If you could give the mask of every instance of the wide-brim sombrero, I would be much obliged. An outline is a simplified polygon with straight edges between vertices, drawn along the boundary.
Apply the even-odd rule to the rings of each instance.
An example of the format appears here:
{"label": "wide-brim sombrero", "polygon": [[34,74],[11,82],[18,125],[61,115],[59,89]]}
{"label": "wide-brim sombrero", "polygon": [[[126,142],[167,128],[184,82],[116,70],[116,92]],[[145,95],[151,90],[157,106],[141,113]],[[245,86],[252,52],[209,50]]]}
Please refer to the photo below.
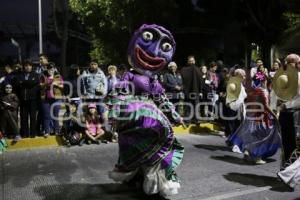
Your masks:
{"label": "wide-brim sombrero", "polygon": [[242,79],[237,77],[232,77],[228,80],[226,88],[227,99],[231,101],[237,100],[239,96],[241,91],[241,87]]}
{"label": "wide-brim sombrero", "polygon": [[289,100],[290,100],[297,95],[298,89],[298,72],[295,68],[294,66],[288,65],[286,69],[282,68],[279,69],[274,76],[273,80],[272,81],[273,89],[275,93],[280,99],[288,101]]}

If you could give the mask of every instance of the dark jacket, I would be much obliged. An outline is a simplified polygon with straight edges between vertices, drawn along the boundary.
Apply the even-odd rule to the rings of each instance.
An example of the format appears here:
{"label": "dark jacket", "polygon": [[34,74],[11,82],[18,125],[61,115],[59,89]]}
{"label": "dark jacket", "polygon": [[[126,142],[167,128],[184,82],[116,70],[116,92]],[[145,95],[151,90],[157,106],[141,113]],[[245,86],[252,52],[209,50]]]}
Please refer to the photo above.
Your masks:
{"label": "dark jacket", "polygon": [[164,75],[164,79],[163,84],[165,88],[167,93],[171,93],[173,99],[178,99],[180,98],[180,94],[182,91],[175,88],[176,86],[183,87],[181,75],[176,73],[177,74],[174,74],[169,72]]}
{"label": "dark jacket", "polygon": [[182,79],[180,75],[176,73],[175,75],[169,72],[164,75],[164,85],[166,89],[167,92],[180,92],[174,88],[176,87],[174,86],[178,86],[182,87]]}
{"label": "dark jacket", "polygon": [[187,98],[189,95],[189,93],[194,93],[199,94],[201,91],[201,83],[200,78],[201,72],[200,74],[200,69],[194,65],[192,66],[185,67],[181,70],[181,74],[184,87],[184,92]]}
{"label": "dark jacket", "polygon": [[[65,81],[64,88],[64,93],[65,95],[71,97],[69,98],[74,98],[79,97],[84,94],[83,87],[83,83],[84,82],[80,81],[79,77],[70,77]],[[68,82],[70,84],[65,84]],[[77,87],[80,86],[80,88]],[[79,81],[81,82],[78,82]],[[78,93],[79,92],[81,93]]]}
{"label": "dark jacket", "polygon": [[202,98],[204,99],[208,99],[208,94],[212,92],[212,84],[207,82],[211,82],[210,77],[209,79],[209,74],[207,74],[207,75],[204,79],[203,75],[201,75],[200,80],[200,90],[202,94]]}
{"label": "dark jacket", "polygon": [[40,96],[39,77],[37,73],[33,72],[30,72],[27,81],[26,79],[26,73],[24,73],[20,74],[17,80],[18,80],[17,82],[19,86],[19,96],[21,101],[32,100],[38,99]]}
{"label": "dark jacket", "polygon": [[[9,94],[4,94],[0,99],[0,111],[3,110],[1,111],[5,110],[9,110],[9,111],[17,113],[17,111],[19,104],[19,100],[17,96],[13,93]],[[11,104],[9,105],[6,104]]]}

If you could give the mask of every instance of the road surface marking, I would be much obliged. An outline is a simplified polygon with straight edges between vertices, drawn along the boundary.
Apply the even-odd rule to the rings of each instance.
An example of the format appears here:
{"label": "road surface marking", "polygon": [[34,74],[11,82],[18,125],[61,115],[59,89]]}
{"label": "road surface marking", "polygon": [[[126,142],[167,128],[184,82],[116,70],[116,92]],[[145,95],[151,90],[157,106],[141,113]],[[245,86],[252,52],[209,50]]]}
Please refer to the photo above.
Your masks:
{"label": "road surface marking", "polygon": [[272,188],[271,186],[265,186],[267,187],[263,187],[252,189],[241,191],[233,192],[220,195],[214,196],[208,198],[200,199],[203,200],[222,200],[231,198],[245,195],[249,194],[256,193],[268,190]]}

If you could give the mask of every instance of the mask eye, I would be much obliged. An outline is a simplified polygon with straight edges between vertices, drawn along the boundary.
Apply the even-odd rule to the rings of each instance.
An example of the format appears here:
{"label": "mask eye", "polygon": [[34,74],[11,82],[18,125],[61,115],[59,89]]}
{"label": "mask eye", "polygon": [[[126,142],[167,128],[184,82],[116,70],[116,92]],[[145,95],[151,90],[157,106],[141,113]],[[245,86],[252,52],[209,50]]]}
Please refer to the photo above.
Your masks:
{"label": "mask eye", "polygon": [[166,42],[161,45],[163,46],[161,46],[163,51],[167,52],[171,50],[172,50],[172,45],[170,43]]}
{"label": "mask eye", "polygon": [[153,34],[151,32],[147,31],[146,31],[142,33],[142,36],[145,42],[146,41],[149,42],[147,41],[152,41],[153,39]]}

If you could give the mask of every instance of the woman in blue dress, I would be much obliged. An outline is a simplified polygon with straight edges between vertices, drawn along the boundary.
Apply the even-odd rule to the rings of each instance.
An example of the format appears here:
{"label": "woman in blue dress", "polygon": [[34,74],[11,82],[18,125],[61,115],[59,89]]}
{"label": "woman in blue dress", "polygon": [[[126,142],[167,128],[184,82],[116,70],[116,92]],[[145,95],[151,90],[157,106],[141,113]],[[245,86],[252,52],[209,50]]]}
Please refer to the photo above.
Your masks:
{"label": "woman in blue dress", "polygon": [[257,164],[265,164],[264,158],[273,156],[281,146],[281,139],[279,131],[279,124],[275,115],[269,106],[269,94],[267,88],[267,79],[264,73],[258,72],[254,77],[253,89],[248,96],[246,104],[246,118],[240,126],[236,131],[229,139],[232,144],[237,145],[244,154],[246,159],[253,161]]}

